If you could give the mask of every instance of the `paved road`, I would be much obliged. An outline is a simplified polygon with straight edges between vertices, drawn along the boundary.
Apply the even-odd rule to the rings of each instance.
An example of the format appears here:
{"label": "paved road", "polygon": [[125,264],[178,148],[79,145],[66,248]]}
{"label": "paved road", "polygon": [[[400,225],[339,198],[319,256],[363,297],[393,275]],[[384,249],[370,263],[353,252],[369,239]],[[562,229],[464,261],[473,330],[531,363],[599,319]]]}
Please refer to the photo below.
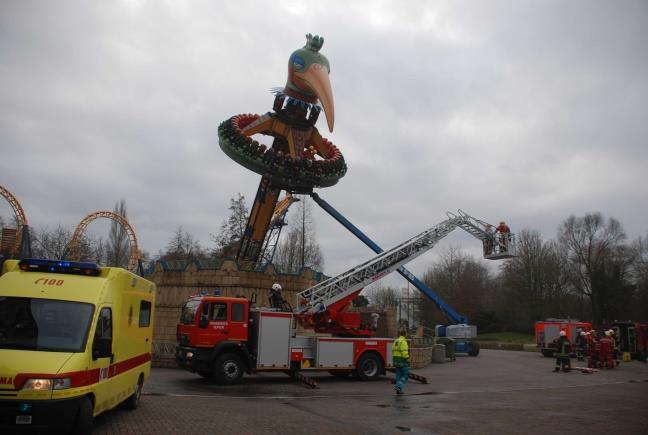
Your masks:
{"label": "paved road", "polygon": [[477,358],[459,357],[456,362],[430,366],[418,371],[430,380],[429,384],[408,383],[405,396],[394,396],[389,377],[377,382],[340,381],[326,374],[318,375],[319,389],[310,389],[281,374],[267,374],[245,378],[241,385],[226,387],[214,385],[191,373],[169,369],[155,369],[145,389],[140,408],[133,412],[117,409],[95,419],[95,433],[178,434],[374,434],[422,433],[431,434],[557,434],[561,433],[616,434],[648,434],[648,365],[639,362],[623,363],[619,368],[591,374],[552,372],[553,361],[534,353],[485,350]]}

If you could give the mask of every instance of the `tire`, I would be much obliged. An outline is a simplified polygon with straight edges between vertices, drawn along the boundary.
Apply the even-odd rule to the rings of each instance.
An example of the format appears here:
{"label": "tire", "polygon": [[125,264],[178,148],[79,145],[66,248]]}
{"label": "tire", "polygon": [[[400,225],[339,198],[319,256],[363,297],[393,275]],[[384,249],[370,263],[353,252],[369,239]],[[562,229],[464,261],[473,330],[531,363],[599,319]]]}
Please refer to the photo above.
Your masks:
{"label": "tire", "polygon": [[478,356],[480,349],[479,343],[475,341],[476,342],[470,342],[470,347],[468,353],[468,355],[474,357]]}
{"label": "tire", "polygon": [[133,410],[137,409],[140,401],[143,384],[143,377],[144,376],[140,375],[133,394],[125,400],[124,405],[126,409]]}
{"label": "tire", "polygon": [[81,402],[78,409],[74,427],[71,433],[73,435],[86,435],[92,433],[93,421],[93,406],[89,397],[85,397]]}
{"label": "tire", "polygon": [[365,381],[374,380],[378,379],[382,371],[382,362],[379,356],[373,353],[366,353],[361,356],[359,360],[355,371],[359,379]]}
{"label": "tire", "polygon": [[230,385],[238,383],[243,375],[244,369],[243,363],[239,355],[232,353],[226,353],[219,356],[215,361],[213,367],[213,375],[217,383],[223,385]]}

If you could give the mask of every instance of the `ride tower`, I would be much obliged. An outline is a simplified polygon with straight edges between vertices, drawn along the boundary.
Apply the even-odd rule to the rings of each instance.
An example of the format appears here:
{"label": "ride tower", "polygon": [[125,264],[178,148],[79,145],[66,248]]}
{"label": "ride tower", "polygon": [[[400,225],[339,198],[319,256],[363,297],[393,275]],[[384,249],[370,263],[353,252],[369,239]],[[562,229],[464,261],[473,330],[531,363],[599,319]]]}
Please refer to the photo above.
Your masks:
{"label": "ride tower", "polygon": [[[334,185],[345,175],[347,168],[343,156],[336,146],[321,135],[315,125],[322,110],[325,114],[329,131],[334,131],[334,103],[329,74],[330,68],[328,59],[320,52],[325,38],[307,34],[305,46],[293,52],[289,59],[287,83],[283,88],[275,88],[271,91],[275,97],[272,111],[263,115],[249,114],[236,115],[223,122],[218,131],[220,147],[231,159],[262,176],[236,257],[239,262],[255,263],[259,261],[281,190],[293,193],[311,193],[314,187],[328,187]],[[251,137],[258,134],[272,137],[272,145],[268,147]]]}

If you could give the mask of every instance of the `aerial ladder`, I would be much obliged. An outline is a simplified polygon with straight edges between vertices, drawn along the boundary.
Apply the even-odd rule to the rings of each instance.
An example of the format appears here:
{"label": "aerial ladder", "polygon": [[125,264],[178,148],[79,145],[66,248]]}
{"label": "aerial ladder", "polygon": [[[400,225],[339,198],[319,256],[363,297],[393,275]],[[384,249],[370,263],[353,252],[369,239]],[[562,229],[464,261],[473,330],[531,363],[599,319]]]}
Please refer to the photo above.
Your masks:
{"label": "aerial ladder", "polygon": [[[350,301],[354,299],[365,286],[380,279],[393,271],[397,271],[431,300],[435,303],[452,325],[454,338],[458,338],[455,344],[457,352],[478,353],[478,344],[466,340],[477,334],[475,328],[467,325],[468,319],[458,313],[438,295],[404,267],[405,264],[432,248],[450,232],[459,227],[481,241],[484,247],[484,258],[494,260],[514,257],[515,253],[515,239],[513,234],[497,235],[488,229],[493,227],[484,221],[475,218],[460,210],[456,213],[448,213],[448,219],[438,225],[387,251],[383,250],[329,204],[316,194],[312,193],[313,200],[379,255],[368,261],[342,274],[324,281],[306,290],[299,294],[298,316],[304,325],[314,328],[318,332],[331,332],[341,335],[354,335],[365,336],[373,334],[372,328],[361,320],[359,314],[345,311]],[[446,327],[437,328],[437,335],[445,335]]]}

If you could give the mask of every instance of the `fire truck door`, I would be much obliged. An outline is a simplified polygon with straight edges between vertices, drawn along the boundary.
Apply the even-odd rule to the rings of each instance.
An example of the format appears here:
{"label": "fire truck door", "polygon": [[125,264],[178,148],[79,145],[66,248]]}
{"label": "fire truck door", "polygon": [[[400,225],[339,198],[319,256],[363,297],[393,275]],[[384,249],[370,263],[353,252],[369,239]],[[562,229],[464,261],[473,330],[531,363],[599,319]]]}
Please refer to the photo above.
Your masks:
{"label": "fire truck door", "polygon": [[243,303],[233,302],[230,307],[229,324],[229,338],[232,340],[246,341],[248,337],[248,328],[246,304]]}

